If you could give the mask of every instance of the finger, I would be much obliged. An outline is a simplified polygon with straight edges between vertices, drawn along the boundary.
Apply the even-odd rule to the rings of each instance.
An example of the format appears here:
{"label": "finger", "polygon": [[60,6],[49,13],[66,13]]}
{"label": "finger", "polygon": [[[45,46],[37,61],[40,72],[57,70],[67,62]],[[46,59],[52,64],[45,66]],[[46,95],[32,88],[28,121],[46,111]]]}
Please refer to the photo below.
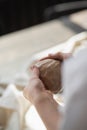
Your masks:
{"label": "finger", "polygon": [[40,59],[39,61],[46,60],[44,59],[49,59],[51,57],[49,55],[45,57]]}
{"label": "finger", "polygon": [[49,56],[51,59],[60,60],[64,60],[62,58],[62,54],[63,53],[59,52],[54,54],[49,54]]}
{"label": "finger", "polygon": [[50,54],[50,57],[55,58],[53,59],[61,60],[61,61],[68,58],[73,54],[69,53],[65,53],[59,52],[55,54]]}
{"label": "finger", "polygon": [[33,72],[34,67],[35,66],[30,66],[30,68]]}
{"label": "finger", "polygon": [[39,69],[35,66],[33,66],[33,71],[32,72],[33,76],[39,78]]}
{"label": "finger", "polygon": [[60,60],[61,59],[60,56],[60,52],[53,54],[49,53],[51,54],[47,54],[49,55],[45,57],[40,59],[39,61],[41,61],[47,59],[56,59]]}
{"label": "finger", "polygon": [[57,52],[59,53],[52,54],[48,54],[48,56],[41,59],[39,60],[41,61],[47,59],[53,59],[63,61],[63,60],[68,58],[73,54],[69,53]]}

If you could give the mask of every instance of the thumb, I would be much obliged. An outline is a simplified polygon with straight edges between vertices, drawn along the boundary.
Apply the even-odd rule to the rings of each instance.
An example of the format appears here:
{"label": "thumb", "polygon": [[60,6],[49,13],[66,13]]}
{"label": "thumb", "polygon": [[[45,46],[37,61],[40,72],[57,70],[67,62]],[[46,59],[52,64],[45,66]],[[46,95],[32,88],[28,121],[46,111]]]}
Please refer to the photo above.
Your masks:
{"label": "thumb", "polygon": [[33,76],[39,78],[39,70],[35,65],[33,68]]}

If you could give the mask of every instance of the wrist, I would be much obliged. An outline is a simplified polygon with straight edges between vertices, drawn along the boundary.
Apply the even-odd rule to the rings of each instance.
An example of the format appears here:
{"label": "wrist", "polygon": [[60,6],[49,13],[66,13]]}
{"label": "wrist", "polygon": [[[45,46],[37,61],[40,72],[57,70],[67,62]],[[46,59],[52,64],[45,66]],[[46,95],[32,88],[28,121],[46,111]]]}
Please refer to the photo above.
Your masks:
{"label": "wrist", "polygon": [[33,98],[33,104],[35,105],[40,104],[40,103],[45,101],[46,100],[50,98],[51,100],[53,97],[53,96],[46,92],[43,92],[37,95]]}
{"label": "wrist", "polygon": [[[53,97],[50,93],[46,92],[44,93],[42,93],[42,94],[38,96],[36,100],[34,100],[34,105],[41,118],[44,123],[47,129],[48,128],[50,130],[56,129],[57,126],[58,128],[57,123],[59,122],[60,118],[60,114],[58,110],[58,106],[57,102],[53,99]],[[49,121],[48,119],[49,116]]]}

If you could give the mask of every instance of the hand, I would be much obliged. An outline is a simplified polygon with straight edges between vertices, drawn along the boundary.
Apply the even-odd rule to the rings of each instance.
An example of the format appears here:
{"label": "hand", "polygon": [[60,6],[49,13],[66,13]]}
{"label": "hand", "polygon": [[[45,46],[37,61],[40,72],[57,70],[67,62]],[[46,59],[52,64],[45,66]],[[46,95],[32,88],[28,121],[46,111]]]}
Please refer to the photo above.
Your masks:
{"label": "hand", "polygon": [[69,53],[66,53],[58,52],[54,54],[48,54],[48,56],[41,59],[40,58],[40,62],[42,60],[49,59],[53,59],[62,61],[68,58],[73,54]]}
{"label": "hand", "polygon": [[41,118],[47,129],[51,130],[55,130],[53,129],[57,130],[61,120],[61,115],[59,111],[58,110],[59,105],[57,103],[53,98],[53,96],[51,92],[45,89],[45,87],[41,80],[39,78],[39,71],[35,66],[33,69],[33,74],[30,79],[29,82],[28,86],[26,88],[25,86],[24,92],[25,93],[23,93],[26,98],[34,105],[37,111]]}
{"label": "hand", "polygon": [[51,92],[45,89],[45,87],[43,83],[39,78],[39,70],[35,67],[34,66],[32,73],[32,75],[30,79],[27,87],[25,87],[23,93],[25,97],[26,98],[33,104],[34,104],[38,101],[43,99],[44,97],[48,96],[52,98],[53,97]]}

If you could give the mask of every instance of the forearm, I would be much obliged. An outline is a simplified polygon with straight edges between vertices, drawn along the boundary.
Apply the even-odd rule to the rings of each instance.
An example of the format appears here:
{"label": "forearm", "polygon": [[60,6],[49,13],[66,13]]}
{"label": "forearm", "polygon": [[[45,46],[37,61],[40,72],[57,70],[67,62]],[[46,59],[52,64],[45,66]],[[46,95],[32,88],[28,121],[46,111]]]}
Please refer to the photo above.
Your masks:
{"label": "forearm", "polygon": [[38,98],[40,99],[34,104],[36,109],[38,112],[45,125],[48,130],[58,130],[58,125],[60,121],[61,116],[59,112],[58,111],[58,105],[54,99],[50,96],[48,95],[50,94],[44,94],[40,97],[42,98]]}

